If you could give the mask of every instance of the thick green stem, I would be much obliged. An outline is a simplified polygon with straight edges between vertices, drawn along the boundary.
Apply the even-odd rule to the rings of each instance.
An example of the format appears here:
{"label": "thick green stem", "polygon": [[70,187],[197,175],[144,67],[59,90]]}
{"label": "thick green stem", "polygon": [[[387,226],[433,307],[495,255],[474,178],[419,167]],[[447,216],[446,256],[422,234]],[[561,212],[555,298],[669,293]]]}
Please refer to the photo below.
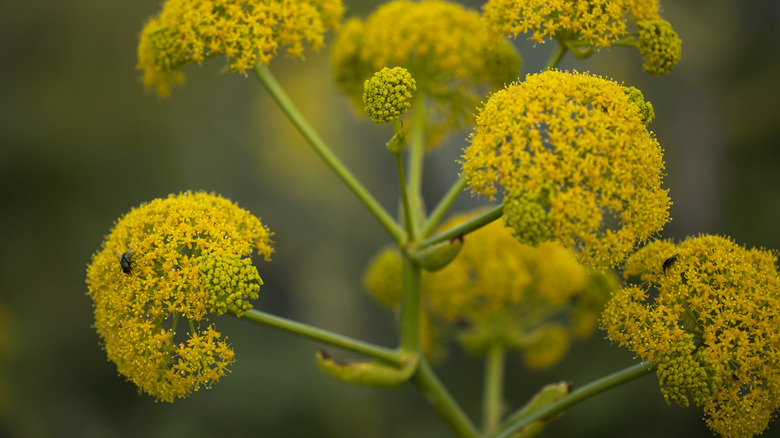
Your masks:
{"label": "thick green stem", "polygon": [[554,51],[549,58],[543,70],[547,70],[552,69],[557,67],[560,62],[567,51],[568,50],[565,44],[560,41],[559,40]]}
{"label": "thick green stem", "polygon": [[401,153],[394,153],[399,183],[402,206],[406,231],[409,239],[411,241],[415,239],[415,233],[409,197],[409,186],[406,182],[405,178],[402,158]]}
{"label": "thick green stem", "polygon": [[261,64],[256,64],[252,70],[277,104],[316,152],[334,172],[347,186],[375,217],[397,243],[405,241],[405,234],[403,230],[398,224],[340,161],[302,115],[267,68]]}
{"label": "thick green stem", "polygon": [[410,353],[418,354],[419,348],[420,295],[421,269],[406,253],[402,253],[403,263],[402,280],[401,315],[401,350]]}
{"label": "thick green stem", "polygon": [[424,215],[422,197],[422,181],[425,145],[426,109],[427,111],[427,97],[424,92],[419,92],[413,104],[412,111],[412,123],[409,141],[408,185],[409,201],[411,209],[410,214],[412,221],[412,227],[416,236],[422,221]]}
{"label": "thick green stem", "polygon": [[647,362],[642,362],[588,384],[572,392],[566,396],[524,417],[518,413],[510,417],[502,429],[492,438],[506,438],[513,435],[514,433],[536,421],[545,419],[564,411],[574,405],[609,389],[623,384],[655,371],[657,365]]}
{"label": "thick green stem", "polygon": [[[256,310],[252,309],[243,313],[239,318],[248,321],[276,328],[326,344],[386,361],[399,366],[403,364],[404,360],[398,352],[384,347],[361,341],[325,330]],[[235,314],[235,309],[229,308],[230,313]]]}
{"label": "thick green stem", "polygon": [[480,228],[501,217],[503,213],[504,204],[501,204],[459,225],[446,231],[426,239],[418,246],[418,249],[422,249],[431,245],[450,240],[456,237],[465,235]]}
{"label": "thick green stem", "polygon": [[477,438],[479,434],[475,427],[436,376],[425,358],[422,357],[412,381],[455,432],[460,438]]}
{"label": "thick green stem", "polygon": [[502,412],[504,371],[505,353],[503,345],[499,342],[494,342],[488,349],[485,361],[485,374],[483,404],[483,433],[487,436],[497,431],[499,426]]}
{"label": "thick green stem", "polygon": [[467,182],[465,178],[461,177],[456,181],[430,214],[421,231],[420,237],[428,237],[433,232],[435,228],[440,222],[444,216],[449,210],[458,197],[463,191]]}

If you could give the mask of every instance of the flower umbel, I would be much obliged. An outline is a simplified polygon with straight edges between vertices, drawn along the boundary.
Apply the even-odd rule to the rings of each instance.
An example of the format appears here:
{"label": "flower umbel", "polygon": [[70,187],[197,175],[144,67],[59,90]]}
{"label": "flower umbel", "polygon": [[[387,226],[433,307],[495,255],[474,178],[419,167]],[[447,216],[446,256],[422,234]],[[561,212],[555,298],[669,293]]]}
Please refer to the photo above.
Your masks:
{"label": "flower umbel", "polygon": [[[581,57],[589,56],[593,47],[607,47],[618,44],[636,47],[645,58],[644,71],[657,75],[668,73],[679,62],[681,42],[670,23],[660,18],[658,0],[530,0],[519,2],[512,0],[489,0],[485,6],[485,22],[492,33],[516,36],[521,33],[530,33],[529,39],[537,43],[544,43],[546,38],[554,38]],[[631,31],[630,22],[636,23],[637,31]],[[592,49],[583,52],[582,46]]]}
{"label": "flower umbel", "polygon": [[302,57],[305,42],[315,50],[321,48],[326,28],[338,28],[343,9],[342,0],[167,0],[159,14],[148,21],[141,32],[138,50],[138,68],[144,72],[143,80],[146,87],[154,87],[160,96],[169,96],[171,84],[182,83],[184,76],[178,70],[187,63],[194,61],[200,64],[207,56],[225,55],[230,61],[230,69],[242,73],[257,63],[268,64],[279,48],[285,47],[290,57]]}
{"label": "flower umbel", "polygon": [[385,123],[397,120],[411,107],[412,94],[416,89],[416,82],[405,68],[401,67],[388,68],[386,67],[365,81],[364,86],[363,100],[366,113],[377,123]]}
{"label": "flower umbel", "polygon": [[[153,201],[129,212],[117,222],[88,267],[87,274],[88,292],[94,303],[95,327],[103,342],[108,358],[116,364],[119,372],[145,392],[163,401],[170,401],[219,380],[233,360],[233,351],[207,318],[208,313],[223,314],[229,305],[240,312],[252,307],[246,300],[256,298],[261,280],[248,258],[255,251],[267,259],[272,252],[267,228],[255,217],[226,199],[210,194],[189,192]],[[132,270],[126,271],[116,255],[125,252],[132,247]]]}
{"label": "flower umbel", "polygon": [[[468,235],[459,254],[449,265],[438,271],[424,273],[422,283],[423,313],[434,326],[430,334],[440,341],[446,333],[470,351],[481,355],[493,344],[520,351],[530,368],[545,368],[557,363],[566,353],[572,338],[583,338],[591,334],[610,291],[615,288],[616,283],[609,274],[588,274],[585,268],[576,261],[572,253],[550,241],[536,248],[517,242],[500,223],[495,222]],[[399,277],[401,273],[399,253],[386,248],[372,261],[365,278],[365,288],[385,306],[397,304],[400,299]],[[454,226],[472,215],[462,215],[454,218],[443,227]],[[434,351],[437,345],[428,345]],[[431,340],[422,338],[423,344]]]}
{"label": "flower umbel", "polygon": [[[629,348],[644,359],[658,364],[658,376],[666,399],[686,407],[691,401],[705,409],[708,427],[718,434],[730,437],[748,437],[762,433],[780,404],[780,278],[777,272],[775,255],[769,251],[744,248],[723,237],[713,236],[699,236],[675,245],[668,241],[656,241],[639,250],[627,260],[625,276],[638,276],[644,284],[628,286],[616,292],[605,309],[602,322],[611,340]],[[677,260],[663,269],[664,261],[675,255]],[[657,296],[652,299],[647,286],[657,289]]]}
{"label": "flower umbel", "polygon": [[351,97],[361,111],[364,107],[361,99],[364,81],[384,67],[400,66],[406,68],[415,79],[418,90],[431,98],[429,116],[425,127],[433,133],[428,142],[429,147],[447,131],[453,127],[466,126],[473,111],[486,90],[497,88],[517,78],[520,65],[519,57],[511,44],[504,39],[493,39],[488,36],[477,12],[468,10],[460,5],[438,0],[415,2],[404,0],[395,0],[381,6],[364,21],[355,18],[348,20],[333,45],[332,65],[337,86]]}
{"label": "flower umbel", "polygon": [[518,2],[510,0],[489,0],[485,6],[485,18],[491,30],[496,33],[509,34],[515,36],[520,33],[531,32],[530,40],[543,44],[545,37],[573,36],[577,39],[589,41],[598,46],[605,47],[626,34],[628,14],[635,20],[649,19],[658,17],[658,0],[588,0],[584,1],[564,0],[529,0]]}
{"label": "flower umbel", "polygon": [[681,41],[672,28],[671,24],[664,20],[660,19],[655,20],[642,20],[637,23],[638,31],[638,48],[640,52],[645,58],[645,62],[643,66],[645,72],[653,74],[657,76],[669,73],[681,58]]}
{"label": "flower umbel", "polygon": [[671,202],[661,184],[664,166],[661,149],[651,132],[646,129],[647,111],[619,84],[603,78],[574,72],[547,71],[510,85],[491,96],[478,116],[475,131],[462,158],[462,172],[475,192],[492,198],[497,192],[496,184],[504,188],[505,222],[522,242],[535,243],[549,236],[567,247],[575,247],[579,260],[596,268],[615,266],[621,262],[637,242],[644,241],[660,230],[669,219],[668,208]]}

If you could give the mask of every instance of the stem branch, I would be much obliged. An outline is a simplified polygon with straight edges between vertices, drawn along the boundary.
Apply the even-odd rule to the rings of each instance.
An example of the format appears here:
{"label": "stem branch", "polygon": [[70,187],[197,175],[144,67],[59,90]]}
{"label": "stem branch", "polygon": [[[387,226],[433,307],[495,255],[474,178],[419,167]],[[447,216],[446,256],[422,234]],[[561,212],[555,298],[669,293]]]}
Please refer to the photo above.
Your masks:
{"label": "stem branch", "polygon": [[497,431],[499,426],[502,412],[503,396],[502,392],[504,377],[504,367],[505,357],[503,345],[499,342],[493,342],[490,346],[488,350],[485,362],[485,374],[483,404],[483,433],[487,436]]}
{"label": "stem branch", "polygon": [[501,217],[503,213],[504,204],[501,204],[459,225],[446,231],[426,239],[418,246],[419,250],[434,244],[450,240],[456,237],[465,235],[480,228]]}
{"label": "stem branch", "polygon": [[445,195],[433,210],[429,216],[422,229],[420,235],[423,237],[428,237],[434,230],[444,216],[449,210],[458,197],[463,191],[467,183],[465,178],[461,177],[454,183]]}
{"label": "stem branch", "polygon": [[412,379],[412,381],[455,432],[460,438],[476,438],[480,436],[472,423],[436,376],[425,358],[421,356],[417,371]]}
{"label": "stem branch", "polygon": [[259,64],[255,64],[253,71],[255,75],[260,81],[280,108],[312,147],[315,151],[366,207],[370,211],[396,242],[401,243],[405,238],[404,232],[398,224],[374,198],[333,153],[292,102],[266,66]]}
{"label": "stem branch", "polygon": [[[403,360],[397,351],[354,339],[349,337],[270,314],[252,309],[244,313],[238,318],[279,329],[323,343],[386,361],[399,366],[403,364]],[[230,313],[235,314],[235,309],[229,309]]]}
{"label": "stem branch", "polygon": [[510,417],[503,428],[492,438],[505,438],[536,421],[543,420],[563,411],[576,404],[607,390],[638,378],[655,371],[657,365],[647,362],[643,362],[634,365],[590,383],[572,392],[566,396],[524,417],[518,413]]}

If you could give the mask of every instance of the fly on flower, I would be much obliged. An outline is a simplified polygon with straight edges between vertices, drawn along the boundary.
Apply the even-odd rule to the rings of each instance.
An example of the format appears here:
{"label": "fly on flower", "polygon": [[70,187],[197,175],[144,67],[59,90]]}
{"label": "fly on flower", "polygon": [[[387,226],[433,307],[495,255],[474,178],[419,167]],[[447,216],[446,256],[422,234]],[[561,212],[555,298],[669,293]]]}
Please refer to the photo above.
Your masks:
{"label": "fly on flower", "polygon": [[120,255],[119,259],[121,267],[123,273],[130,275],[132,272],[132,258],[133,252],[132,248],[128,248],[126,252]]}
{"label": "fly on flower", "polygon": [[677,262],[679,254],[675,254],[667,259],[663,262],[662,267],[665,276],[668,268],[670,268],[673,264]]}

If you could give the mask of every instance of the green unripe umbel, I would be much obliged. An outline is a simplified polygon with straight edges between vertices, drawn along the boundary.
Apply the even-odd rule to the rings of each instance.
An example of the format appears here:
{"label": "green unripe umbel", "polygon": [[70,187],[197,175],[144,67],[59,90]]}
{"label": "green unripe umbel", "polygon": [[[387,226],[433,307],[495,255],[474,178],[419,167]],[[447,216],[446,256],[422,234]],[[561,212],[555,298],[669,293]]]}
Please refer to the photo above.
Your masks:
{"label": "green unripe umbel", "polygon": [[363,101],[365,105],[365,112],[377,123],[385,123],[397,120],[411,107],[412,94],[416,89],[416,82],[405,68],[399,67],[389,68],[385,67],[374,75],[364,83]]}

